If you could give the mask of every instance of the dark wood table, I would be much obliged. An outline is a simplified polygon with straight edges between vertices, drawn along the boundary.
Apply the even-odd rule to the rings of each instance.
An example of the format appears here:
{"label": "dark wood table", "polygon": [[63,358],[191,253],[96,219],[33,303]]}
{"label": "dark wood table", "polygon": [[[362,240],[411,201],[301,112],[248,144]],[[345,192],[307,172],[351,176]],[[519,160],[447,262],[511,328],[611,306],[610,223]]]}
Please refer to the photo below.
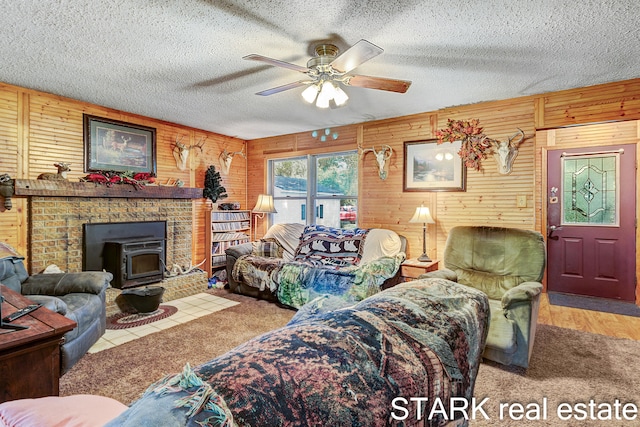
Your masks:
{"label": "dark wood table", "polygon": [[[69,319],[44,307],[41,307],[11,323],[28,327],[28,329],[12,331],[0,328],[0,402],[24,398],[32,398],[55,395],[59,395],[60,357],[60,347],[64,334],[76,327],[76,323]],[[6,316],[34,302],[0,284],[0,291],[5,300],[2,304],[2,317]]]}

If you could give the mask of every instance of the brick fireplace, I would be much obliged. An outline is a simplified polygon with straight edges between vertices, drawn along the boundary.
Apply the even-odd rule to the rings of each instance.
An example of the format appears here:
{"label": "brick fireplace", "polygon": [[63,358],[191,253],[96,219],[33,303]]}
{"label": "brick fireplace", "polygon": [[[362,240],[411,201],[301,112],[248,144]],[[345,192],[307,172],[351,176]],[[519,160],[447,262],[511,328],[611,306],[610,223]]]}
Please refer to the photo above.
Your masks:
{"label": "brick fireplace", "polygon": [[135,199],[111,198],[54,197],[32,196],[29,203],[30,221],[30,264],[32,272],[38,272],[53,263],[65,271],[82,271],[82,231],[84,223],[98,223],[140,221],[167,221],[166,259],[169,266],[176,264],[183,266],[190,264],[192,243],[192,203],[190,199]]}
{"label": "brick fireplace", "polygon": [[[188,266],[192,263],[192,198],[181,198],[153,197],[145,198],[105,197],[59,196],[37,195],[29,194],[28,208],[29,212],[29,269],[32,274],[42,271],[48,266],[54,264],[64,271],[81,271],[83,264],[83,224],[94,223],[144,221],[166,221],[166,260],[168,268],[173,265]],[[167,301],[204,291],[207,287],[207,273],[199,273],[167,278],[157,285],[167,288],[163,299]],[[120,310],[114,302],[120,293],[119,289],[110,288],[107,292],[107,313],[112,314]],[[72,183],[76,186],[82,183]]]}

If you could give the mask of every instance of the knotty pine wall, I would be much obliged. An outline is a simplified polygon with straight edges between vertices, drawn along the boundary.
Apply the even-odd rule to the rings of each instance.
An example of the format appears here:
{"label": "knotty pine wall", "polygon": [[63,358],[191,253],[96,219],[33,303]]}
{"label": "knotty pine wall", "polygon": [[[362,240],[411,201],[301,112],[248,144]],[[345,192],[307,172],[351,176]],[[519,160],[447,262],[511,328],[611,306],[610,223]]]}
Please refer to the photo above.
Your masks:
{"label": "knotty pine wall", "polygon": [[[546,172],[546,150],[551,145],[558,147],[585,146],[632,142],[638,144],[640,135],[640,79],[632,80],[519,98],[447,108],[437,111],[337,128],[340,136],[337,141],[309,144],[310,132],[248,141],[249,174],[247,187],[249,204],[255,203],[258,195],[266,190],[266,164],[269,159],[293,157],[311,153],[327,152],[388,144],[394,149],[387,180],[378,179],[375,157],[369,153],[360,162],[359,203],[359,225],[363,227],[382,227],[392,229],[408,238],[410,258],[418,256],[422,249],[422,227],[408,222],[416,208],[423,202],[429,207],[437,223],[428,227],[428,253],[433,258],[441,258],[449,229],[458,225],[493,225],[537,230],[546,235],[546,205],[543,201]],[[477,117],[489,137],[502,140],[521,128],[527,137],[522,144],[510,175],[499,175],[494,158],[490,157],[485,160],[481,171],[467,170],[467,187],[465,192],[403,192],[404,141],[435,139],[435,131],[446,126],[447,119],[466,119]],[[526,207],[516,207],[517,196],[526,196]],[[612,122],[586,127],[578,126],[601,122]]]}
{"label": "knotty pine wall", "polygon": [[[376,158],[371,152],[361,160],[359,179],[359,226],[370,228],[389,228],[407,237],[409,257],[418,257],[422,251],[422,225],[408,223],[417,207],[423,203],[429,207],[437,224],[428,225],[427,248],[431,258],[440,258],[449,229],[455,225],[488,224],[534,229],[533,202],[533,169],[534,101],[530,98],[471,106],[471,108],[452,109],[366,123],[333,129],[339,133],[338,140],[325,143],[317,142],[309,149],[301,148],[301,142],[312,137],[307,133],[248,141],[249,178],[248,183],[248,200],[256,200],[259,193],[266,191],[266,163],[270,159],[358,148],[358,143],[365,148],[387,144],[395,151],[390,160],[387,180],[381,180],[378,176]],[[513,173],[506,178],[498,173],[493,158],[485,160],[483,172],[467,170],[467,187],[465,192],[403,192],[404,141],[434,140],[436,130],[445,126],[447,118],[468,118],[479,116],[487,134],[500,139],[513,134],[518,126],[530,137],[521,147]],[[526,195],[528,202],[526,208],[516,208],[516,195]]]}
{"label": "knotty pine wall", "polygon": [[[253,207],[258,195],[266,190],[266,164],[269,159],[292,157],[306,154],[356,149],[359,144],[366,148],[384,143],[394,148],[387,180],[379,180],[374,156],[368,153],[360,163],[360,225],[364,227],[387,227],[405,235],[409,242],[409,255],[415,257],[421,253],[421,226],[408,223],[416,207],[423,202],[430,207],[437,224],[428,226],[428,250],[432,257],[441,257],[449,229],[455,225],[478,224],[511,226],[544,231],[545,205],[542,198],[548,146],[595,145],[605,140],[618,141],[622,126],[625,133],[624,140],[638,143],[640,130],[632,130],[640,118],[640,79],[498,101],[448,108],[436,111],[336,128],[340,135],[339,140],[323,143],[312,138],[309,132],[254,140],[246,142],[247,160],[239,156],[234,157],[231,175],[223,180],[230,196],[226,201],[240,201],[243,209]],[[14,86],[0,84],[0,173],[8,173],[14,178],[35,178],[40,172],[55,171],[52,163],[61,159],[73,162],[71,179],[83,176],[82,112],[156,127],[158,131],[158,173],[160,180],[179,177],[189,186],[201,187],[208,164],[217,164],[217,157],[225,146],[230,150],[239,151],[244,141]],[[490,137],[500,139],[512,135],[519,126],[527,136],[514,163],[512,175],[498,175],[493,158],[486,159],[482,172],[467,170],[467,192],[402,192],[403,142],[434,138],[436,130],[444,127],[448,118],[455,119],[478,118]],[[26,253],[26,198],[13,198],[13,210],[7,211],[0,206],[0,233],[2,238]],[[202,135],[208,137],[203,153],[191,158],[191,171],[178,172],[168,146],[179,133],[194,144]],[[194,259],[199,261],[204,255],[204,200],[193,201],[194,229]],[[527,206],[521,209],[515,205],[518,194],[526,196]],[[600,122],[623,122],[618,124],[603,123],[592,128],[569,127]],[[259,232],[263,231],[263,223],[258,221]]]}
{"label": "knotty pine wall", "polygon": [[[83,113],[109,118],[156,128],[157,148],[157,172],[158,182],[165,183],[170,179],[180,179],[189,187],[203,187],[205,171],[212,163],[219,172],[218,157],[225,147],[230,151],[240,151],[246,143],[242,140],[87,103],[59,96],[0,83],[0,174],[7,173],[14,179],[35,179],[42,172],[57,172],[52,163],[63,161],[71,163],[71,171],[68,175],[70,181],[75,181],[84,176]],[[27,197],[13,197],[11,210],[6,210],[0,203],[0,239],[7,242],[26,256],[29,242],[28,233]],[[243,209],[247,208],[246,191],[247,162],[242,156],[235,156],[229,175],[222,178],[229,197],[226,201],[239,201]],[[191,258],[194,265],[204,259],[205,210],[210,203],[203,199],[192,200],[193,233]],[[196,144],[202,138],[206,138],[203,150],[192,149],[189,157],[190,167],[184,171],[178,170],[171,148],[171,143],[182,137],[181,142],[190,145]]]}

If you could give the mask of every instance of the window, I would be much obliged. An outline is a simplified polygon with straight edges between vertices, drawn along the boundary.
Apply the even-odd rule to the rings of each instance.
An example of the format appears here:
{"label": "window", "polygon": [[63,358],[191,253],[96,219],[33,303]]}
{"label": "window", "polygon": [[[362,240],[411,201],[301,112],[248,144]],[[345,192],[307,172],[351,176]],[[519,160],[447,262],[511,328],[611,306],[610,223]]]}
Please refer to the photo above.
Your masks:
{"label": "window", "polygon": [[273,223],[287,223],[320,224],[335,227],[347,228],[356,226],[357,222],[358,161],[357,152],[343,152],[269,161],[270,181],[271,193],[274,197],[274,204],[278,213],[273,215]]}
{"label": "window", "polygon": [[619,185],[620,153],[612,153],[610,154],[595,154],[578,155],[562,158],[562,172],[563,176],[562,187],[562,225],[590,225],[619,226]]}

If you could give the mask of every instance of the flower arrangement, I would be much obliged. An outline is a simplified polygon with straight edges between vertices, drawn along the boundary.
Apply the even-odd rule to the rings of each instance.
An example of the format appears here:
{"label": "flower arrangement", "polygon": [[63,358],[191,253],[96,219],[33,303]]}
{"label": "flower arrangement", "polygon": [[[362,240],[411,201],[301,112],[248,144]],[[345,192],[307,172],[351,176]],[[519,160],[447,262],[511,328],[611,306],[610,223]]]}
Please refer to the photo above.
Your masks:
{"label": "flower arrangement", "polygon": [[440,144],[447,142],[461,141],[462,143],[458,154],[464,161],[466,167],[474,169],[478,171],[481,170],[481,161],[487,157],[486,151],[491,148],[493,140],[489,139],[483,132],[483,128],[479,124],[479,119],[461,120],[448,119],[446,128],[436,131],[437,143]]}

